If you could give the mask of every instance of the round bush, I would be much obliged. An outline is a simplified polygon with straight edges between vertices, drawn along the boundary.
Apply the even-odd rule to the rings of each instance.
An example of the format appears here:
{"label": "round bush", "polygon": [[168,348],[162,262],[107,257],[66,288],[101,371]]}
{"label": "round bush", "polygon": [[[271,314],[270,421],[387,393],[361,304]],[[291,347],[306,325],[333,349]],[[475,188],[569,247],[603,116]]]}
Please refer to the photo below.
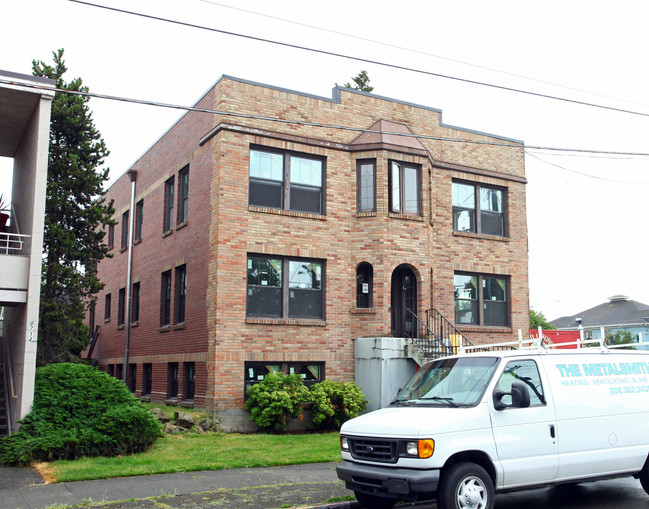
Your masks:
{"label": "round bush", "polygon": [[122,382],[97,369],[84,364],[59,363],[47,365],[36,370],[34,403],[31,412],[21,421],[22,425],[18,431],[0,441],[0,461],[7,464],[28,464],[35,461],[49,461],[59,459],[72,459],[83,456],[113,456],[143,451],[149,448],[161,433],[160,425],[157,420],[130,392]]}
{"label": "round bush", "polygon": [[325,380],[312,386],[309,396],[311,402],[312,428],[323,430],[339,430],[344,422],[356,416],[367,407],[367,400],[358,386],[353,382],[342,382]]}
{"label": "round bush", "polygon": [[243,408],[250,411],[251,418],[261,429],[268,430],[285,431],[288,424],[288,417],[301,418],[302,404],[308,400],[308,390],[297,374],[285,375],[280,372],[266,375],[264,380],[250,387],[247,392],[248,398]]}

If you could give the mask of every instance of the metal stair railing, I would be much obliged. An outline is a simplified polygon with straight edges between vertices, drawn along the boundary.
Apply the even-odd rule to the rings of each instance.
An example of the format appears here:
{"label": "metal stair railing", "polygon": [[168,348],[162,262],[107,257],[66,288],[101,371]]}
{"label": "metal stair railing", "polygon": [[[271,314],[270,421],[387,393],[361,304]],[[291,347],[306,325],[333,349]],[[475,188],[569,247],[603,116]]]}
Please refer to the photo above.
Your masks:
{"label": "metal stair railing", "polygon": [[473,343],[461,332],[443,315],[436,309],[432,308],[425,311],[427,327],[431,330],[433,334],[446,344],[451,346],[454,354],[458,354],[463,347],[473,346]]}
{"label": "metal stair railing", "polygon": [[451,355],[459,353],[460,346],[470,346],[473,344],[436,310],[426,310],[426,323],[413,311],[407,307],[402,309],[405,313],[406,317],[406,321],[410,321],[415,327],[408,327],[404,333],[420,350],[426,359],[430,360],[444,356]]}

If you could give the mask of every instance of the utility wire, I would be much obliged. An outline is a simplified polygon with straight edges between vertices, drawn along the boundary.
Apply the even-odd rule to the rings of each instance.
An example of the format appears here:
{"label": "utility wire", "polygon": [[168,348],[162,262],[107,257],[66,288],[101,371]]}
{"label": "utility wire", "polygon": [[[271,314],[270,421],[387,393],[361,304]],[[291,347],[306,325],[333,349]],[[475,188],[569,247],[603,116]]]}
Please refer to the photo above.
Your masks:
{"label": "utility wire", "polygon": [[221,3],[211,0],[200,0],[198,1],[216,6],[254,15],[316,30],[346,37],[383,46],[443,60],[497,73],[539,83],[595,96],[645,107],[649,107],[649,105],[574,87],[535,78],[478,64],[434,54],[412,48],[406,47],[356,35],[325,28],[310,24],[254,11]]}
{"label": "utility wire", "polygon": [[203,30],[276,45],[360,62],[432,76],[464,83],[482,86],[504,91],[527,95],[606,110],[646,117],[649,117],[649,113],[614,107],[552,95],[535,92],[474,80],[452,76],[395,64],[391,64],[366,58],[352,56],[325,50],[317,49],[299,45],[228,31],[161,17],[92,3],[80,0],[68,0],[72,2],[89,6],[140,17]]}
{"label": "utility wire", "polygon": [[77,91],[30,83],[18,82],[6,79],[0,78],[0,84],[4,84],[68,94],[101,99],[181,110],[183,111],[204,113],[255,120],[328,129],[344,130],[365,133],[374,133],[427,140],[502,147],[532,149],[548,151],[584,154],[595,154],[615,156],[649,157],[649,153],[567,148],[530,145],[526,145],[522,143],[510,143],[449,138],[387,131],[373,130],[364,128],[297,120],[283,119],[225,111],[179,105],[167,103],[116,96],[85,91]]}
{"label": "utility wire", "polygon": [[586,177],[594,179],[613,183],[630,184],[649,184],[649,181],[632,181],[612,179],[598,176],[574,170],[555,163],[550,162],[541,158],[526,150],[525,154],[543,163],[560,169],[566,171]]}

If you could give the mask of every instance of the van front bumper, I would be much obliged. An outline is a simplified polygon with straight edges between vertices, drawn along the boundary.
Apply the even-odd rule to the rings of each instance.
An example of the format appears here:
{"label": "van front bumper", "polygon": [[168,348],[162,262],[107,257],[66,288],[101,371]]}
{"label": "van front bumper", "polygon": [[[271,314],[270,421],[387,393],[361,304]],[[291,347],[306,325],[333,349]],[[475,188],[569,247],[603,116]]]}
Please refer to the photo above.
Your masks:
{"label": "van front bumper", "polygon": [[336,467],[337,477],[346,482],[346,486],[349,490],[393,498],[398,498],[404,500],[416,500],[420,494],[430,494],[437,490],[440,474],[439,469],[423,470],[400,468],[394,468],[355,463],[350,461],[342,461]]}

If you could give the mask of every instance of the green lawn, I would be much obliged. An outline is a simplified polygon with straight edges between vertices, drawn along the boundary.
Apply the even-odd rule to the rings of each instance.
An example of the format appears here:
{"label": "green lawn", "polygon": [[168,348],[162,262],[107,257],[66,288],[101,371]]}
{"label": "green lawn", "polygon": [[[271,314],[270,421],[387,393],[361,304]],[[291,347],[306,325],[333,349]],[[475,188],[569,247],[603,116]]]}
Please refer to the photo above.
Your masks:
{"label": "green lawn", "polygon": [[42,466],[51,481],[59,482],[96,479],[175,472],[270,466],[337,461],[341,459],[338,433],[313,433],[280,435],[260,434],[237,434],[211,433],[199,434],[190,432],[176,435],[166,435],[158,439],[149,451],[128,456],[108,458],[105,457],[55,461]]}

